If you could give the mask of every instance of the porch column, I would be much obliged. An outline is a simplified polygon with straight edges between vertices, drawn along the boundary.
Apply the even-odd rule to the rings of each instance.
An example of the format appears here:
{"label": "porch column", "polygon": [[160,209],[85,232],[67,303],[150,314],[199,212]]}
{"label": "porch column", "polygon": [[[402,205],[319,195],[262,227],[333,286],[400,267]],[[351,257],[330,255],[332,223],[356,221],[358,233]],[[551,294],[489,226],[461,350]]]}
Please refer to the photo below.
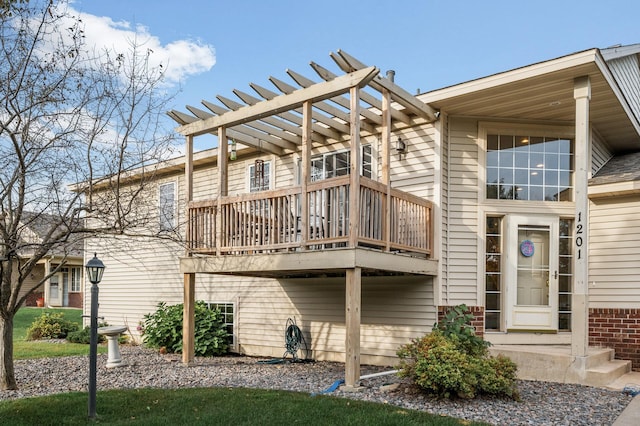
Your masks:
{"label": "porch column", "polygon": [[588,332],[589,311],[588,290],[588,237],[589,215],[588,185],[590,158],[589,159],[590,143],[589,105],[591,94],[590,81],[588,75],[574,79],[574,96],[576,104],[575,129],[575,155],[574,159],[575,169],[575,208],[574,253],[573,260],[574,280],[572,302],[572,356],[583,357],[587,355],[589,337]]}
{"label": "porch column", "polygon": [[184,276],[183,314],[183,347],[182,360],[184,364],[188,365],[192,364],[194,360],[195,344],[195,308],[195,273],[185,273]]}
{"label": "porch column", "polygon": [[359,386],[360,370],[360,337],[361,315],[361,268],[346,269],[345,320],[346,328],[345,351],[345,385],[349,390]]}

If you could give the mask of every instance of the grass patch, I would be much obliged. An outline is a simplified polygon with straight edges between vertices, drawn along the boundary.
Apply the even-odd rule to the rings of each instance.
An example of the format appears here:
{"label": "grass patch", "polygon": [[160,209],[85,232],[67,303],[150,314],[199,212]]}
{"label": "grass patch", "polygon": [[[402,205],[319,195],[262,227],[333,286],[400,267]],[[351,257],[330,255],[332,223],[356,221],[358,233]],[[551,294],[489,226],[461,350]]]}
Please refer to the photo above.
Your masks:
{"label": "grass patch", "polygon": [[[14,318],[14,359],[23,359],[53,357],[81,355],[89,355],[89,345],[70,343],[53,343],[41,341],[27,341],[26,338],[28,329],[36,318],[40,317],[44,312],[53,313],[63,313],[66,319],[76,323],[82,328],[82,309],[58,308],[42,308],[24,307],[19,309]],[[98,345],[98,353],[107,353],[107,348],[103,345]]]}
{"label": "grass patch", "polygon": [[[237,388],[199,388],[174,390],[157,389],[115,390],[99,392],[97,396],[97,423],[112,425],[136,424],[153,425],[181,424],[198,425],[224,424],[243,425],[281,425],[285,424],[326,425],[478,425],[482,424],[386,405],[325,396],[312,396],[308,394],[280,391]],[[39,424],[44,425],[79,425],[92,424],[87,417],[87,394],[75,392],[44,397],[30,398],[0,402],[0,417],[4,424],[19,425]]]}
{"label": "grass patch", "polygon": [[24,307],[19,309],[14,317],[14,341],[19,340],[25,340],[27,335],[27,331],[35,319],[39,317],[44,313],[63,313],[66,319],[70,321],[78,324],[81,329],[82,322],[82,309],[58,308],[42,308]]}

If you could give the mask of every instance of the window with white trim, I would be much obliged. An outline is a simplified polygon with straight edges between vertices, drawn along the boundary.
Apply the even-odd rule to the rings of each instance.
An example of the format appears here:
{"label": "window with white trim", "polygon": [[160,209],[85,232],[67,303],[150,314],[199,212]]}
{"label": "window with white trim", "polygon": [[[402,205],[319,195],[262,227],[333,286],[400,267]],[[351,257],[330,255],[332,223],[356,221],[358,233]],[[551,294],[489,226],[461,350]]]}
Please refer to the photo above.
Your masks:
{"label": "window with white trim", "polygon": [[249,182],[249,192],[256,192],[268,190],[270,189],[271,165],[271,161],[263,161],[261,165],[262,169],[261,173],[258,166],[257,169],[257,164],[253,163],[248,166]]}
{"label": "window with white trim", "polygon": [[502,217],[486,217],[485,232],[485,238],[486,242],[485,253],[485,330],[500,330],[502,321],[502,274]]}
{"label": "window with white trim", "polygon": [[70,267],[71,282],[70,291],[73,292],[81,292],[82,267],[72,267],[71,269]]}
{"label": "window with white trim", "polygon": [[60,269],[62,276],[63,286],[68,286],[69,292],[81,292],[81,281],[82,267],[65,267]]}
{"label": "window with white trim", "polygon": [[[350,150],[341,150],[320,155],[311,158],[311,181],[316,181],[330,178],[338,176],[348,175],[350,172]],[[372,170],[372,149],[371,145],[362,145],[362,156],[361,175],[371,179],[373,175]]]}
{"label": "window with white trim", "polygon": [[214,310],[219,310],[222,317],[223,323],[225,324],[228,335],[228,343],[230,347],[235,347],[236,343],[235,332],[235,304],[230,302],[208,302],[207,305],[208,308]]}
{"label": "window with white trim", "polygon": [[487,134],[486,149],[486,199],[537,201],[573,201],[573,156],[574,144],[572,139],[550,135],[540,136],[543,132],[539,134],[509,132],[505,133],[492,132]]}
{"label": "window with white trim", "polygon": [[159,228],[161,232],[173,231],[176,226],[176,186],[175,182],[170,182],[159,185]]}

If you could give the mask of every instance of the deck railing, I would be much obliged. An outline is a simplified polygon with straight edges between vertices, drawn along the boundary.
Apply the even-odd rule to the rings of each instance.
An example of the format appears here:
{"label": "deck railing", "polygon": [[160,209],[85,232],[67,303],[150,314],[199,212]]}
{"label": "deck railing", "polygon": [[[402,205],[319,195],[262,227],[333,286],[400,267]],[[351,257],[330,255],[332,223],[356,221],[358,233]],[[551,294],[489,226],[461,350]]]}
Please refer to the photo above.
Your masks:
{"label": "deck railing", "polygon": [[[284,251],[313,250],[349,246],[350,228],[349,216],[350,182],[348,175],[309,183],[304,198],[300,186],[233,196],[222,197],[218,206],[218,200],[196,201],[189,203],[187,231],[188,250],[193,253],[224,255],[236,255]],[[430,257],[432,248],[432,202],[395,189],[387,190],[387,186],[361,176],[359,191],[359,218],[356,245],[380,249],[386,251],[402,251],[423,254]],[[304,221],[302,216],[305,209],[308,215]]]}

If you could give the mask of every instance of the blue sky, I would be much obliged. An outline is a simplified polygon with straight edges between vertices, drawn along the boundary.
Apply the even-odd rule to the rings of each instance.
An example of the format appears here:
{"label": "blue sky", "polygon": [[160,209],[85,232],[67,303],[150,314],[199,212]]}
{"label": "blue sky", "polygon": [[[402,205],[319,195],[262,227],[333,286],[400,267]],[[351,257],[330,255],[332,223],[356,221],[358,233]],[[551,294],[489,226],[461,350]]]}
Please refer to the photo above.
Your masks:
{"label": "blue sky", "polygon": [[251,93],[250,81],[270,88],[269,75],[289,82],[285,70],[289,68],[315,80],[319,79],[307,64],[312,60],[337,72],[327,53],[341,48],[368,65],[376,65],[384,72],[390,68],[396,71],[396,82],[412,93],[435,89],[595,47],[640,43],[640,2],[636,0],[509,1],[419,0],[356,1],[348,0],[296,1],[274,0],[185,0],[181,2],[162,0],[74,0],[73,7],[84,14],[100,18],[106,26],[101,35],[103,43],[117,37],[119,32],[136,30],[152,40],[153,49],[169,59],[169,68],[176,70],[175,81],[180,81],[181,92],[170,107],[184,111],[187,103],[198,107],[201,99],[214,100],[217,94],[233,98],[232,90],[236,88]]}

